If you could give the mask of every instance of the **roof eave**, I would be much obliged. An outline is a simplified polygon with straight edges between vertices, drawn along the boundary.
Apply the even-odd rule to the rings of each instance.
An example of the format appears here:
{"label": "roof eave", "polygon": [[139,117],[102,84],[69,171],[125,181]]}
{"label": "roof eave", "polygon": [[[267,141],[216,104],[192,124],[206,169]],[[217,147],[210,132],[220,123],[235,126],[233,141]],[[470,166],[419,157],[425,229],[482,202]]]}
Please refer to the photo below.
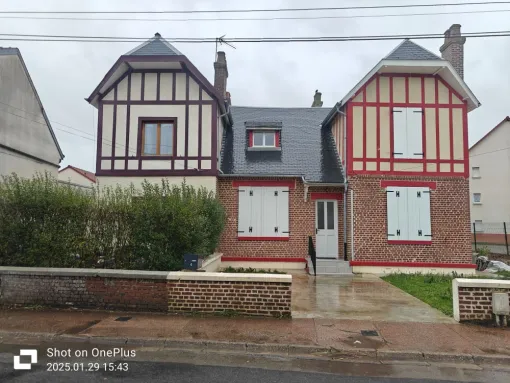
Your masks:
{"label": "roof eave", "polygon": [[417,67],[435,66],[440,67],[447,68],[464,92],[468,100],[468,111],[472,111],[482,105],[464,81],[454,69],[450,62],[443,60],[389,60],[383,59],[369,72],[363,77],[361,81],[357,83],[355,87],[339,102],[340,106],[345,105],[356,93],[360,89],[382,68],[386,66]]}

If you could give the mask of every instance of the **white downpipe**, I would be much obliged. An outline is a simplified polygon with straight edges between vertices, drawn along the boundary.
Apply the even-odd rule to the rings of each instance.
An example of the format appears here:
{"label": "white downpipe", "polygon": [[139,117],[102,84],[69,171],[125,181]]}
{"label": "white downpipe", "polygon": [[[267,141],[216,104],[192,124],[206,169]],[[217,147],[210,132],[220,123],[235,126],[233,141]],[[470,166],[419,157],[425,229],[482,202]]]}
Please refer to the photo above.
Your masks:
{"label": "white downpipe", "polygon": [[353,213],[354,209],[353,205],[354,201],[354,196],[352,188],[350,191],[351,213],[351,261],[353,261],[355,260],[354,241],[354,226],[353,221],[354,223],[354,218]]}

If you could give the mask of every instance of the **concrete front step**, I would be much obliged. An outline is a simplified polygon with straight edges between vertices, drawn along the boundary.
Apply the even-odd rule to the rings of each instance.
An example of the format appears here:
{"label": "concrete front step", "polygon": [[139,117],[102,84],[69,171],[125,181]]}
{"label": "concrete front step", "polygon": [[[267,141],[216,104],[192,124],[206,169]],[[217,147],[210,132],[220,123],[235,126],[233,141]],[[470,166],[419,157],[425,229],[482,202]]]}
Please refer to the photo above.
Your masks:
{"label": "concrete front step", "polygon": [[[352,268],[349,264],[349,261],[340,260],[336,259],[316,259],[316,275],[347,275],[352,274]],[[311,261],[308,257],[308,267],[309,273],[313,275],[313,266]]]}

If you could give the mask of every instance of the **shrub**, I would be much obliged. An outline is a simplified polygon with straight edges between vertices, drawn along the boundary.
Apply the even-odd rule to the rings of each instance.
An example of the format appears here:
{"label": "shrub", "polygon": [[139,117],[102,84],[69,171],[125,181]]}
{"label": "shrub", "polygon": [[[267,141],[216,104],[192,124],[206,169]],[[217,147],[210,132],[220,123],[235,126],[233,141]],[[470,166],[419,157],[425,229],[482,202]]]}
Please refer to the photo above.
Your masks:
{"label": "shrub", "polygon": [[269,269],[265,269],[245,268],[241,267],[237,268],[230,266],[222,270],[221,272],[228,273],[252,273],[273,274],[285,274],[287,273],[281,271]]}
{"label": "shrub", "polygon": [[140,191],[135,190],[133,186],[126,188],[122,187],[97,189],[92,193],[87,193],[67,185],[62,185],[48,174],[28,180],[14,176],[4,177],[0,185],[0,264],[12,266],[65,267],[96,267],[150,270],[177,270],[181,268],[183,254],[188,252],[205,256],[213,252],[217,245],[224,225],[224,210],[212,193],[203,188],[196,189],[184,183],[180,186],[170,185],[166,179],[159,184],[144,182]]}

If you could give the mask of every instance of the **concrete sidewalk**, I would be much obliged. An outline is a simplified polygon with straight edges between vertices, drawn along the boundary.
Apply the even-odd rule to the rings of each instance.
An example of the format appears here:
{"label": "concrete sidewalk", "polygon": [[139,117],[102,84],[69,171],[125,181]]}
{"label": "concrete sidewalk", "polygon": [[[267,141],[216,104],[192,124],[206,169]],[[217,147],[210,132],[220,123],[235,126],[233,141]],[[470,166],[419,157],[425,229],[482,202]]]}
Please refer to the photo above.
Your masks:
{"label": "concrete sidewalk", "polygon": [[[351,358],[390,358],[407,360],[420,359],[458,360],[473,359],[510,362],[510,329],[485,328],[473,325],[422,323],[405,323],[325,319],[274,319],[179,316],[152,314],[67,310],[25,310],[0,310],[0,331],[4,339],[43,334],[57,341],[104,340],[113,344],[156,346],[192,348],[203,347],[236,350],[248,352],[271,352],[288,354],[295,353],[323,355]],[[117,321],[118,317],[129,317],[128,321]]]}

